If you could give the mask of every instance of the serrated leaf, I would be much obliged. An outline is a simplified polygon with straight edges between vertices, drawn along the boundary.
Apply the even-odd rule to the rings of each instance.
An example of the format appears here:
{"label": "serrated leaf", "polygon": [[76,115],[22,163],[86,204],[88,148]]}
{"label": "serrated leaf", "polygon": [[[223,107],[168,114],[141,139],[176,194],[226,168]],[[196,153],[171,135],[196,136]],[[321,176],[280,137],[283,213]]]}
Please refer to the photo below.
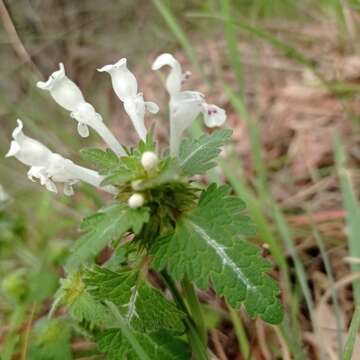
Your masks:
{"label": "serrated leaf", "polygon": [[[186,343],[170,333],[163,331],[149,334],[134,332],[134,335],[148,355],[150,359],[163,360],[190,360],[191,356],[189,349]],[[119,329],[109,329],[97,335],[96,340],[98,347],[100,351],[106,353],[108,360],[121,360],[125,359],[132,360],[139,360],[139,358]]]}
{"label": "serrated leaf", "polygon": [[215,130],[211,135],[205,134],[197,139],[187,139],[182,142],[180,146],[179,159],[180,166],[184,174],[190,176],[197,174],[202,174],[216,165],[216,164],[213,160],[218,156],[221,151],[222,146],[231,138],[232,130],[228,129]]}
{"label": "serrated leaf", "polygon": [[106,173],[113,170],[119,166],[120,160],[117,155],[109,149],[104,151],[100,149],[96,148],[85,148],[80,151],[81,157],[85,160],[91,162],[98,169],[100,173]]}
{"label": "serrated leaf", "polygon": [[80,323],[84,321],[88,323],[92,326],[102,326],[109,325],[109,323],[112,323],[112,319],[111,315],[106,307],[102,303],[97,302],[85,289],[75,300],[68,308],[70,315]]}
{"label": "serrated leaf", "polygon": [[82,272],[76,272],[69,274],[67,278],[61,280],[61,285],[54,297],[54,302],[50,314],[54,312],[56,308],[59,304],[63,304],[68,310],[71,316],[80,323],[84,322],[88,323],[91,327],[95,326],[102,326],[112,324],[112,317],[107,307],[101,303],[96,301],[86,290],[82,277]]}
{"label": "serrated leaf", "polygon": [[281,304],[278,298],[279,290],[275,281],[265,274],[271,269],[269,263],[261,257],[259,249],[243,240],[240,235],[253,233],[253,227],[249,218],[243,213],[244,203],[239,199],[230,195],[230,189],[227,185],[219,187],[213,183],[201,196],[198,207],[180,219],[177,224],[175,233],[161,238],[156,241],[152,249],[152,253],[154,257],[153,265],[160,270],[167,267],[174,278],[180,280],[186,276],[201,288],[207,288],[210,279],[217,293],[224,296],[232,307],[238,308],[242,302],[251,318],[258,314],[264,321],[271,323],[278,323],[282,320],[283,312]]}
{"label": "serrated leaf", "polygon": [[99,301],[109,301],[113,303],[117,306],[120,313],[126,320],[129,326],[139,331],[149,331],[154,332],[162,329],[174,331],[179,333],[184,331],[183,319],[184,315],[175,305],[164,297],[161,292],[146,283],[143,279],[139,278],[139,273],[133,270],[116,272],[98,266],[86,271],[84,279],[88,291]]}
{"label": "serrated leaf", "polygon": [[93,258],[107,245],[113,240],[121,238],[127,231],[139,232],[144,224],[149,220],[149,209],[145,207],[134,209],[129,208],[126,204],[120,203],[116,203],[101,210],[96,214],[84,220],[82,227],[88,232],[80,238],[72,247],[71,252],[66,264],[66,269],[71,269],[76,268]]}
{"label": "serrated leaf", "polygon": [[145,171],[140,161],[140,157],[134,155],[131,156],[123,157],[119,160],[119,165],[107,172],[107,177],[103,180],[102,185],[110,185],[108,184],[116,185],[120,185],[129,181],[146,176]]}

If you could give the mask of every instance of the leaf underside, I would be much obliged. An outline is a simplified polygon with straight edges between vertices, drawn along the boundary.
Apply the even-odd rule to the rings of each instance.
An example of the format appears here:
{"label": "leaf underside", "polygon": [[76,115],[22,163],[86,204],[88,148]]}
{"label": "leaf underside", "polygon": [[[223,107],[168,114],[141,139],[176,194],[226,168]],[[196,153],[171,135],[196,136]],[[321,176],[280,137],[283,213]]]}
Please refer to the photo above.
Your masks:
{"label": "leaf underside", "polygon": [[258,248],[244,241],[240,236],[253,234],[254,229],[250,219],[243,213],[245,205],[241,200],[230,195],[230,187],[213,184],[202,193],[198,207],[185,216],[181,218],[176,227],[175,233],[158,239],[152,249],[154,267],[160,270],[167,267],[170,273],[175,279],[180,280],[186,276],[200,288],[207,289],[210,279],[216,292],[224,297],[232,307],[237,308],[243,303],[248,314],[252,317],[259,315],[264,321],[275,324],[281,322],[283,315],[282,306],[278,298],[279,290],[275,281],[265,273],[271,269],[270,264],[262,258]]}

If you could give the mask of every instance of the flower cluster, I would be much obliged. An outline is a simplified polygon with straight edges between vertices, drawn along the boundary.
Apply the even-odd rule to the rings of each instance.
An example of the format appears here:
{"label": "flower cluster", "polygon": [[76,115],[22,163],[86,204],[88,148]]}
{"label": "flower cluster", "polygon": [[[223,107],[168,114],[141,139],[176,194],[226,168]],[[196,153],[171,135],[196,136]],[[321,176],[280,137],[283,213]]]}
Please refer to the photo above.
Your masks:
{"label": "flower cluster", "polygon": [[[79,181],[83,181],[110,193],[116,194],[117,190],[111,186],[102,186],[103,177],[96,171],[82,167],[54,152],[38,141],[29,137],[24,134],[22,121],[18,119],[18,125],[13,132],[11,145],[6,157],[14,156],[21,162],[29,167],[28,176],[33,182],[37,180],[50,191],[57,192],[57,183],[63,183],[64,194],[73,195],[73,185]],[[170,67],[170,71],[166,81],[166,88],[170,97],[169,105],[170,109],[170,153],[172,157],[176,157],[178,152],[181,138],[184,132],[193,122],[201,112],[204,117],[205,125],[209,127],[221,126],[226,118],[225,111],[217,106],[207,104],[202,93],[195,91],[182,91],[183,82],[190,76],[188,72],[183,73],[180,63],[170,54],[166,53],[156,58],[152,66],[152,70],[158,70],[166,65]],[[66,75],[64,65],[60,62],[59,69],[52,74],[46,82],[38,82],[37,86],[41,89],[49,91],[53,99],[62,107],[70,112],[70,117],[77,121],[77,129],[80,136],[85,137],[89,136],[89,128],[94,129],[115,154],[120,157],[126,156],[127,152],[104,123],[101,116],[91,104],[87,102],[78,86]],[[112,85],[116,94],[121,101],[140,139],[145,142],[147,134],[144,119],[146,111],[155,114],[159,111],[158,105],[150,101],[145,101],[143,94],[138,91],[138,85],[135,75],[127,68],[127,59],[123,58],[114,64],[104,66],[97,71],[106,72],[111,76]],[[145,152],[142,156],[141,162],[146,172],[157,165],[158,157],[154,152]],[[134,193],[129,199],[129,206],[134,207],[142,206],[144,200]]]}

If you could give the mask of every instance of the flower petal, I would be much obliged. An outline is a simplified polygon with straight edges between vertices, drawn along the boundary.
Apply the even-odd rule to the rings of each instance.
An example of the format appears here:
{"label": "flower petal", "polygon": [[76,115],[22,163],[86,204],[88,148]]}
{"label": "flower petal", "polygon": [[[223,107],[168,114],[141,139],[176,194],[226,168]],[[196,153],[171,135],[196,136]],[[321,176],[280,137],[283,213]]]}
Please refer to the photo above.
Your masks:
{"label": "flower petal", "polygon": [[19,144],[15,141],[11,141],[10,148],[6,155],[5,154],[5,158],[9,157],[14,156],[19,153],[21,149]]}
{"label": "flower petal", "polygon": [[201,93],[193,91],[184,91],[177,94],[171,97],[170,102],[170,151],[171,155],[175,156],[177,154],[182,134],[193,122],[202,110],[203,96]]}
{"label": "flower petal", "polygon": [[131,98],[127,99],[124,103],[124,108],[131,120],[136,131],[141,139],[144,141],[146,140],[147,131],[145,125],[144,119],[145,109],[145,104],[143,98],[141,94],[135,98]]}
{"label": "flower petal", "polygon": [[71,183],[65,183],[64,186],[63,190],[64,194],[64,195],[69,196],[70,196],[74,195],[74,191],[73,187]]}
{"label": "flower petal", "polygon": [[42,82],[42,81],[37,82],[37,87],[44,90],[50,90],[56,83],[58,81],[64,77],[65,76],[65,69],[63,63],[59,63],[59,70],[56,71],[51,74],[46,82]]}
{"label": "flower petal", "polygon": [[211,104],[211,105],[204,103],[203,106],[204,121],[207,127],[211,127],[209,128],[220,126],[226,121],[226,114],[225,110],[215,105]]}
{"label": "flower petal", "polygon": [[13,130],[12,135],[13,139],[17,140],[17,139],[22,137],[23,135],[23,124],[21,120],[19,119],[17,119],[17,122],[18,126]]}
{"label": "flower petal", "polygon": [[89,130],[88,126],[84,123],[80,122],[78,122],[77,128],[78,132],[81,137],[86,138],[89,136]]}
{"label": "flower petal", "polygon": [[159,107],[156,103],[147,101],[146,103],[145,101],[145,107],[147,111],[153,114],[155,114],[159,112]]}
{"label": "flower petal", "polygon": [[114,91],[121,101],[125,101],[126,98],[130,97],[134,97],[137,95],[138,87],[136,78],[132,72],[127,68],[127,59],[122,57],[117,63],[110,65],[106,65],[97,70],[100,72],[107,72],[110,74]]}
{"label": "flower petal", "polygon": [[45,184],[46,189],[49,191],[56,193],[58,192],[57,188],[54,182],[49,179],[48,179]]}
{"label": "flower petal", "polygon": [[152,70],[158,70],[164,66],[167,65],[171,67],[171,69],[166,81],[166,88],[170,95],[173,95],[181,91],[181,86],[184,79],[184,74],[183,76],[180,63],[176,60],[174,56],[168,53],[164,53],[156,58],[152,65]]}
{"label": "flower petal", "polygon": [[48,90],[55,101],[61,106],[70,111],[75,111],[79,105],[85,101],[81,91],[77,85],[70,79],[66,76],[64,67],[62,63],[60,63],[60,69],[54,72],[49,78],[47,82],[38,82],[37,85],[40,89]]}

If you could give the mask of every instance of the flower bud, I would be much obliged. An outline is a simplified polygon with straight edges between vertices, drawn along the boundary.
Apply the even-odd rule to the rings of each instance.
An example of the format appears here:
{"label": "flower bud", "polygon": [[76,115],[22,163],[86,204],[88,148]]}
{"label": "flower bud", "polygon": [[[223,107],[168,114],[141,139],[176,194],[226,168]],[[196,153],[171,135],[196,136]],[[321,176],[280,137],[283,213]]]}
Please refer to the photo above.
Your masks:
{"label": "flower bud", "polygon": [[149,171],[155,168],[157,165],[159,161],[158,157],[156,153],[149,151],[145,151],[147,152],[144,152],[141,158],[141,163],[146,171]]}
{"label": "flower bud", "polygon": [[134,209],[137,208],[141,207],[144,204],[145,200],[143,195],[138,193],[134,193],[133,196],[132,194],[128,200],[128,203],[129,207]]}

